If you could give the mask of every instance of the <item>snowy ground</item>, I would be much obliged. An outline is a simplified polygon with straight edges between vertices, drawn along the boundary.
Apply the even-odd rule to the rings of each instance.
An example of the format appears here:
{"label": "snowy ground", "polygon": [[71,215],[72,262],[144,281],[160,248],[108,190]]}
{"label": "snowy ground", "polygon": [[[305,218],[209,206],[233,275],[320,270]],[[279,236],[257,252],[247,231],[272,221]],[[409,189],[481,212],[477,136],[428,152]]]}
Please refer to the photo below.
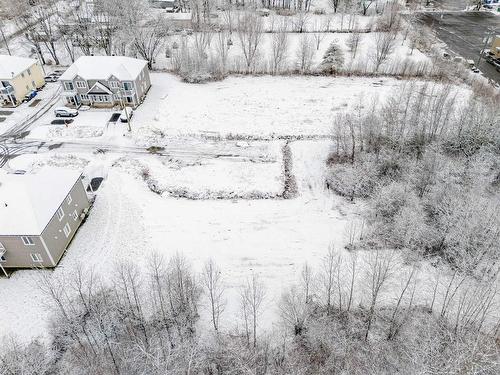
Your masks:
{"label": "snowy ground", "polygon": [[[142,144],[160,144],[165,141],[158,137],[159,133],[172,136],[187,135],[258,137],[287,136],[323,136],[331,134],[333,117],[338,113],[353,110],[357,107],[368,107],[375,101],[381,104],[392,94],[396,94],[398,88],[406,82],[389,78],[305,77],[300,76],[288,77],[263,76],[259,77],[230,77],[221,82],[202,84],[187,84],[170,74],[152,73],[153,84],[144,103],[139,107],[135,114],[134,137]],[[407,84],[420,84],[418,80]]]}
{"label": "snowy ground", "polygon": [[[102,187],[89,219],[76,236],[69,251],[55,272],[68,269],[75,261],[93,265],[98,271],[107,272],[117,260],[129,260],[143,263],[151,251],[159,251],[168,256],[180,251],[194,262],[195,269],[199,270],[204,260],[212,257],[221,265],[233,293],[246,277],[253,272],[260,273],[269,290],[269,304],[280,293],[281,287],[292,281],[305,260],[314,261],[322,256],[332,241],[339,245],[343,242],[345,225],[348,221],[335,207],[331,199],[324,193],[321,171],[324,167],[324,160],[329,148],[329,142],[322,141],[313,144],[305,143],[307,147],[301,154],[296,164],[301,187],[304,191],[304,195],[294,200],[207,200],[195,201],[162,197],[151,192],[140,178],[124,171],[118,167],[109,169],[108,179]],[[18,334],[24,339],[46,333],[44,305],[35,284],[32,271],[16,272],[11,279],[0,279],[0,298],[2,302],[0,332]],[[234,182],[223,169],[212,173],[212,179],[226,181],[226,188],[233,188]],[[27,157],[12,162],[14,168],[30,168],[33,158]],[[115,162],[107,155],[102,155],[102,164],[109,166]],[[81,168],[83,163],[74,163],[78,158],[68,160],[69,167]],[[89,159],[89,155],[80,155],[81,160]],[[237,307],[231,303],[229,311],[234,311]],[[253,189],[252,182],[250,177],[248,189]],[[263,175],[259,180],[268,179],[269,175]],[[191,172],[187,171],[185,177],[189,178]]]}
{"label": "snowy ground", "polygon": [[[17,107],[14,108],[0,107],[0,111],[12,111],[13,113],[9,115],[0,115],[6,119],[2,122],[0,122],[0,135],[6,132],[14,126],[36,116],[38,113],[43,112],[43,107],[56,96],[60,85],[56,83],[47,83],[43,89],[37,93],[37,96],[28,103],[23,103]],[[36,100],[42,100],[32,107],[30,107]]]}
{"label": "snowy ground", "polygon": [[[110,278],[110,271],[116,262],[126,260],[144,266],[149,254],[159,252],[168,257],[181,251],[193,264],[195,271],[200,271],[205,260],[213,258],[221,268],[228,287],[228,305],[225,313],[227,328],[238,326],[238,293],[240,287],[253,272],[259,275],[267,290],[262,328],[270,328],[277,320],[276,302],[284,288],[297,281],[305,261],[317,269],[331,244],[339,254],[346,255],[347,230],[358,221],[362,205],[354,205],[326,191],[324,185],[325,161],[330,149],[330,141],[326,140],[292,141],[293,172],[297,180],[299,195],[296,199],[222,199],[188,200],[152,193],[135,168],[123,168],[123,154],[95,154],[62,155],[56,152],[37,156],[28,155],[11,160],[11,167],[25,169],[36,168],[48,164],[87,171],[101,169],[107,177],[99,192],[89,218],[79,231],[62,261],[53,273],[70,272],[75,263],[83,263],[95,269],[105,280]],[[261,167],[270,169],[256,173],[250,160],[241,160],[237,168],[228,168],[230,162],[215,168],[209,164],[223,162],[206,159],[207,168],[191,170],[189,165],[180,166],[176,173],[172,174],[157,155],[131,157],[125,157],[147,165],[154,171],[178,186],[185,184],[195,189],[210,189],[209,184],[218,184],[226,190],[245,188],[249,191],[264,186],[271,189],[282,180],[276,174],[278,163],[263,162]],[[47,330],[47,313],[44,300],[37,289],[34,271],[18,271],[9,279],[0,279],[0,316],[0,333],[17,335],[24,340],[39,336],[43,338]],[[423,263],[420,278],[425,291],[433,281],[435,272]],[[402,278],[394,277],[393,284],[381,303],[391,303],[402,282]],[[279,143],[271,142],[267,153],[270,160],[277,150]],[[359,262],[361,275],[366,254],[361,253]],[[255,147],[262,154],[262,143],[249,144],[249,148]],[[402,265],[398,272],[402,275],[407,269]],[[278,179],[273,183],[272,175]]]}
{"label": "snowy ground", "polygon": [[405,84],[422,84],[419,80],[410,82],[389,78],[289,76],[229,77],[223,81],[204,84],[191,84],[182,82],[178,77],[168,73],[151,73],[152,86],[144,103],[137,108],[132,119],[132,133],[128,133],[126,125],[118,121],[115,125],[108,122],[115,109],[92,109],[82,112],[67,126],[50,124],[55,119],[53,111],[49,111],[35,123],[28,138],[56,141],[81,140],[143,146],[172,144],[172,137],[193,136],[216,140],[221,137],[247,138],[271,138],[275,136],[322,137],[330,135],[335,115],[342,112],[370,106],[375,102],[381,104],[391,95],[396,95],[399,87]]}

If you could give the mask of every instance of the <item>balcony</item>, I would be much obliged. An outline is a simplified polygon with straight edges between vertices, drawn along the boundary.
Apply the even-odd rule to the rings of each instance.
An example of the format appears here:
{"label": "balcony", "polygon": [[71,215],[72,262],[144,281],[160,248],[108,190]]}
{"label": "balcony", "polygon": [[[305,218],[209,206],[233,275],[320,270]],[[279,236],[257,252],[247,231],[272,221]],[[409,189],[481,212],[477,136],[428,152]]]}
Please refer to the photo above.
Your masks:
{"label": "balcony", "polygon": [[135,89],[131,88],[133,89],[127,90],[123,88],[120,88],[120,92],[122,96],[133,96],[135,93]]}
{"label": "balcony", "polygon": [[9,86],[0,87],[0,93],[6,95],[8,95],[14,93],[14,89],[11,85],[7,85]]}

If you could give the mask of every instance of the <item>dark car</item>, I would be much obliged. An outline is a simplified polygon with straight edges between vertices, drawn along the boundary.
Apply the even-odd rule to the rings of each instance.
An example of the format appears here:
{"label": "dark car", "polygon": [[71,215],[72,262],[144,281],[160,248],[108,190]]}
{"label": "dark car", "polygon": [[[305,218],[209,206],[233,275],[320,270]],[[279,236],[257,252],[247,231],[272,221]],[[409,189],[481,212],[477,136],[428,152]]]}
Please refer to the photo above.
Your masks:
{"label": "dark car", "polygon": [[58,76],[53,74],[48,74],[50,75],[45,76],[45,78],[44,78],[46,82],[57,82],[59,77]]}
{"label": "dark car", "polygon": [[26,94],[23,100],[23,102],[28,102],[32,100],[37,94],[37,91],[35,90],[31,91],[30,93]]}

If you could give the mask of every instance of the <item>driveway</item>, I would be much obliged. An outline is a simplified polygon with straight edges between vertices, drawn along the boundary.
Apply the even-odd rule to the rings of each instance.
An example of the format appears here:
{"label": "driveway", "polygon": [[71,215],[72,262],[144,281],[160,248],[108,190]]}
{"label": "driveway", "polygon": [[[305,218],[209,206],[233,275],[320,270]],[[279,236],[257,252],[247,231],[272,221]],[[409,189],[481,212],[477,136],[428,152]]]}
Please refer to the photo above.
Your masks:
{"label": "driveway", "polygon": [[[493,27],[500,31],[500,17],[494,15],[488,12],[428,12],[422,14],[422,21],[432,28],[440,39],[447,44],[451,51],[467,59],[472,59],[477,63],[480,51],[483,49],[485,36],[489,27]],[[491,65],[482,60],[479,68],[486,77],[500,83],[500,73]]]}

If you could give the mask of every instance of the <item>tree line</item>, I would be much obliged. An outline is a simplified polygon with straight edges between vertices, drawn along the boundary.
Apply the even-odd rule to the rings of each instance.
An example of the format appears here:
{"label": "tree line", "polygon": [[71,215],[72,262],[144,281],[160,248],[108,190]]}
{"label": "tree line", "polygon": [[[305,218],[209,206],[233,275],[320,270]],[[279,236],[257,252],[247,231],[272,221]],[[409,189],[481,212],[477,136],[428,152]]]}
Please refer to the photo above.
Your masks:
{"label": "tree line", "polygon": [[[266,275],[253,273],[237,288],[236,309],[228,310],[228,282],[223,270],[212,260],[206,261],[200,272],[194,272],[191,263],[179,253],[168,259],[154,252],[143,266],[127,262],[116,263],[109,275],[100,274],[80,264],[58,273],[40,270],[36,280],[49,308],[49,333],[46,340],[22,343],[13,338],[4,338],[0,358],[0,374],[236,374],[401,373],[497,373],[499,368],[497,345],[499,325],[495,301],[497,294],[491,274],[478,281],[458,273],[437,279],[428,291],[422,286],[419,265],[404,267],[394,251],[380,250],[347,252],[331,247],[316,268],[304,263],[294,284],[286,288],[275,302],[264,282]],[[272,329],[263,319],[263,313],[271,308],[278,317]],[[397,279],[397,288],[390,284]]]}

